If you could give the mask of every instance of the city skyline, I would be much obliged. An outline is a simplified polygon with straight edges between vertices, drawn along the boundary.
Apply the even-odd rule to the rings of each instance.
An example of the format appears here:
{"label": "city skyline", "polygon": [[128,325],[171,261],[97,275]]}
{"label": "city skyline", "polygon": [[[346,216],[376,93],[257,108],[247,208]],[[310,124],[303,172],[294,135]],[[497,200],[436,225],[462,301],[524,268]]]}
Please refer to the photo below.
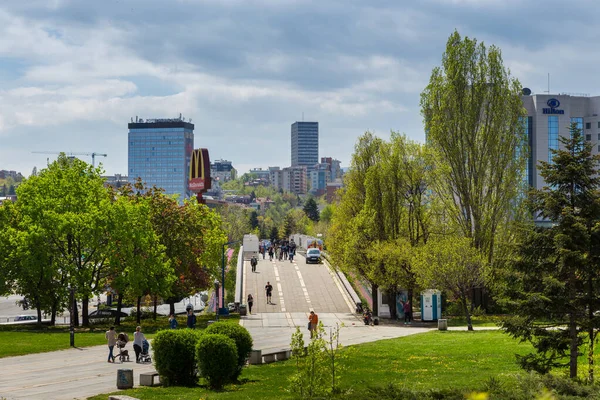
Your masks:
{"label": "city skyline", "polygon": [[[0,5],[0,169],[15,170],[29,176],[33,167],[44,168],[49,155],[31,153],[35,151],[95,152],[109,155],[95,160],[103,165],[107,174],[127,174],[127,131],[124,126],[131,116],[175,118],[181,113],[195,123],[195,146],[208,148],[213,159],[229,159],[241,174],[254,167],[288,166],[290,157],[289,125],[295,120],[320,121],[319,153],[336,157],[348,168],[356,140],[367,129],[386,139],[390,130],[404,132],[413,140],[424,141],[418,97],[428,82],[432,67],[439,66],[447,38],[455,28],[462,34],[501,47],[505,64],[523,85],[542,95],[547,89],[550,72],[550,93],[572,92],[600,94],[594,85],[599,25],[590,10],[595,3],[585,0],[570,2],[547,1],[542,4],[516,1],[435,0],[422,4],[383,1],[376,7],[357,1],[312,1],[278,2],[269,0],[217,2],[174,1],[167,5],[159,1],[91,2],[34,0]],[[304,21],[302,30],[291,21]]]}

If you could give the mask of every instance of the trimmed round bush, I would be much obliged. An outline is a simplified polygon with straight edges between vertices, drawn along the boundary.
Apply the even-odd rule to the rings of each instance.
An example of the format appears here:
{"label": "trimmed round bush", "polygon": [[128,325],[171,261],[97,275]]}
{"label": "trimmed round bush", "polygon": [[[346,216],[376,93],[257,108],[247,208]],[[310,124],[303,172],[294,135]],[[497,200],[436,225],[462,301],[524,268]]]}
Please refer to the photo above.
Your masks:
{"label": "trimmed round bush", "polygon": [[234,377],[237,367],[237,349],[234,340],[222,334],[213,334],[205,333],[198,341],[196,348],[196,355],[201,376],[207,380],[211,388],[216,389],[221,389],[225,383],[230,382]]}
{"label": "trimmed round bush", "polygon": [[199,338],[203,335],[202,331],[186,329],[180,330],[163,330],[158,332],[155,336],[152,343],[154,361],[156,369],[160,376],[161,382],[166,386],[180,385],[185,386],[191,386],[196,384],[198,379],[197,374],[196,345]]}
{"label": "trimmed round bush", "polygon": [[224,322],[217,322],[209,326],[205,331],[211,334],[222,334],[227,336],[235,341],[237,349],[237,367],[236,372],[232,379],[236,380],[240,375],[244,366],[245,366],[247,357],[252,349],[253,341],[251,336],[247,329],[236,323]]}

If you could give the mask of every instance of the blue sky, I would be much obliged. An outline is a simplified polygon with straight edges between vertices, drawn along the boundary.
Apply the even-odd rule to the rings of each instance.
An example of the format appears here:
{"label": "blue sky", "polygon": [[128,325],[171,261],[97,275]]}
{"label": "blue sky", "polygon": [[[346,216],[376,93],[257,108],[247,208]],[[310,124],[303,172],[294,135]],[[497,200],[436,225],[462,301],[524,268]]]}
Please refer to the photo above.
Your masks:
{"label": "blue sky", "polygon": [[551,75],[551,93],[567,92],[599,95],[597,72],[600,61],[600,24],[593,0],[556,1],[510,0],[434,0],[412,1],[296,0],[4,0],[0,5],[0,169],[18,170],[28,176],[34,166],[44,167],[49,156],[31,151],[99,152],[109,156],[101,159],[107,174],[127,173],[127,124],[131,117],[154,118],[177,117],[181,113],[195,124],[195,147],[208,147],[212,159],[230,159],[241,174],[252,167],[285,166],[290,165],[290,124],[301,119],[320,121],[319,156],[332,156],[348,167],[357,137],[367,130],[387,139],[392,129],[421,142],[424,138],[418,100],[434,66],[439,66],[447,38],[454,31],[500,47],[510,72],[535,93],[547,91],[547,73]]}

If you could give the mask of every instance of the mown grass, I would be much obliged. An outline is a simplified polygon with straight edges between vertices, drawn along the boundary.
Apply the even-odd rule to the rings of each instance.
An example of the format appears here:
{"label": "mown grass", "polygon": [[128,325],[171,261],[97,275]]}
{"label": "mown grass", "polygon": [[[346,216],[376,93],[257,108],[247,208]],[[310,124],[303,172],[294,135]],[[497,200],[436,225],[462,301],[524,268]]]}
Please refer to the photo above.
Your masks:
{"label": "mown grass", "polygon": [[[26,324],[24,325],[2,325],[0,332],[0,358],[14,356],[47,352],[70,348],[70,335],[68,326],[58,326],[52,327],[43,325],[40,327],[35,324]],[[111,325],[113,321],[103,321],[92,325],[88,328],[76,328],[75,343],[76,347],[85,347],[106,344],[105,333]],[[156,331],[169,328],[168,317],[157,317],[157,319],[143,319],[140,325],[147,338],[151,339]],[[120,326],[116,326],[116,332],[126,332],[131,336],[138,324],[134,318],[126,317]],[[205,329],[209,321],[216,319],[213,313],[197,316],[197,329]],[[180,329],[186,327],[186,318],[179,315],[178,320]],[[226,318],[234,321],[239,319],[239,315],[233,314]]]}
{"label": "mown grass", "polygon": [[[400,387],[406,387],[416,390],[443,389],[458,389],[466,392],[483,389],[487,380],[492,377],[509,382],[517,380],[516,375],[523,374],[515,362],[515,353],[524,354],[531,350],[530,345],[517,342],[499,331],[437,332],[428,333],[352,346],[344,349],[343,369],[341,373],[341,385],[343,392],[338,398],[351,399],[372,398],[371,388],[382,388],[392,383]],[[279,399],[294,398],[287,390],[288,378],[294,373],[294,365],[292,360],[259,366],[250,366],[243,371],[240,384],[229,385],[221,392],[213,392],[201,386],[190,388],[172,387],[141,388],[125,391],[127,395],[146,400],[161,399]],[[106,394],[91,398],[95,400],[106,399]]]}

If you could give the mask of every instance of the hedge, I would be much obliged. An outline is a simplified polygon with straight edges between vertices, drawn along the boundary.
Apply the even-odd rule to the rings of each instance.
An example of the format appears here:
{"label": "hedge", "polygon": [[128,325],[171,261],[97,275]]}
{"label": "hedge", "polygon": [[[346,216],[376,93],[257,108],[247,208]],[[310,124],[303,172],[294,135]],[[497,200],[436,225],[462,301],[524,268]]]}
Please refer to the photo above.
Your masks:
{"label": "hedge", "polygon": [[205,331],[206,333],[215,334],[222,334],[234,340],[237,348],[237,368],[233,378],[235,381],[240,375],[244,366],[245,366],[247,357],[252,349],[253,341],[251,336],[247,329],[236,323],[222,322],[217,322],[209,326]]}
{"label": "hedge", "polygon": [[180,385],[191,386],[197,384],[197,372],[196,345],[199,338],[205,333],[197,330],[184,329],[180,330],[163,330],[158,332],[155,336],[152,343],[153,350],[156,369],[160,376],[161,381],[164,386]]}
{"label": "hedge", "polygon": [[201,376],[207,380],[211,388],[216,389],[221,389],[225,383],[231,382],[237,370],[237,349],[234,340],[222,334],[213,334],[205,333],[198,341],[196,348],[196,355]]}

